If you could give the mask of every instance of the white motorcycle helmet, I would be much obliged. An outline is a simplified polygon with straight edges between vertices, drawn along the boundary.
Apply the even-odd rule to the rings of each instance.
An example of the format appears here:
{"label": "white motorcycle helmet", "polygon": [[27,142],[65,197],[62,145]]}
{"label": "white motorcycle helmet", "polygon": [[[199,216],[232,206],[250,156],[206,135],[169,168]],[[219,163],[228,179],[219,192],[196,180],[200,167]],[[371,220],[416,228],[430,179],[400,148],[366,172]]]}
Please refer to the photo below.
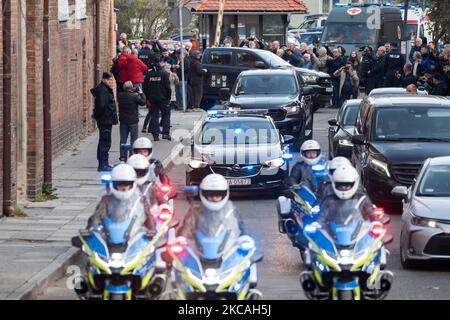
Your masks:
{"label": "white motorcycle helmet", "polygon": [[354,167],[350,165],[351,166],[342,166],[337,168],[331,177],[333,190],[336,196],[343,200],[351,199],[356,193],[359,187],[360,178],[358,173]]}
{"label": "white motorcycle helmet", "polygon": [[112,170],[111,175],[110,190],[114,197],[122,201],[130,199],[137,187],[136,178],[136,173],[134,169],[130,165],[126,164],[119,164]]}
{"label": "white motorcycle helmet", "polygon": [[150,162],[150,160],[152,156],[153,146],[151,140],[145,137],[141,137],[137,139],[136,139],[132,146],[133,150],[133,154],[137,154],[143,151],[143,150],[147,150],[148,154],[143,156],[145,156]]}
{"label": "white motorcycle helmet", "polygon": [[208,174],[202,181],[200,185],[200,197],[201,201],[206,208],[213,211],[217,211],[222,209],[226,204],[229,198],[229,186],[225,178],[218,174]]}
{"label": "white motorcycle helmet", "polygon": [[351,162],[345,157],[339,156],[334,158],[330,161],[329,162],[329,172],[330,176],[332,176],[335,170],[339,167],[343,166],[347,166],[347,165],[351,166]]}
{"label": "white motorcycle helmet", "polygon": [[[318,163],[321,158],[321,149],[320,145],[317,141],[313,140],[307,140],[302,144],[301,149],[301,156],[304,162],[309,165],[313,165],[317,163]],[[314,156],[310,155],[314,153]]]}
{"label": "white motorcycle helmet", "polygon": [[150,173],[150,164],[146,157],[140,154],[134,154],[128,159],[127,164],[134,168],[137,177],[136,181],[139,186],[142,186],[145,182],[149,181]]}

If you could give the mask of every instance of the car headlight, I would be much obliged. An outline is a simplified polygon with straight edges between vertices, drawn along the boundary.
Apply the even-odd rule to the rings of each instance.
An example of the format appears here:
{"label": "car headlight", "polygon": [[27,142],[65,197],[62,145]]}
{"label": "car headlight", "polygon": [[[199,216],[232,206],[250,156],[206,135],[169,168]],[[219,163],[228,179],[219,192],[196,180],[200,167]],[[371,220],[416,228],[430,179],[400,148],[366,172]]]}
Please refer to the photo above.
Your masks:
{"label": "car headlight", "polygon": [[318,78],[317,76],[313,75],[303,75],[302,77],[305,82],[317,82]]}
{"label": "car headlight", "polygon": [[274,159],[265,161],[265,165],[268,167],[274,167],[278,168],[284,165],[284,163],[285,163],[283,158],[278,158]]}
{"label": "car headlight", "polygon": [[438,226],[437,222],[433,220],[419,217],[415,216],[413,216],[411,220],[411,222],[413,225],[432,228],[437,228]]}
{"label": "car headlight", "polygon": [[284,107],[283,108],[285,111],[286,109],[287,115],[297,114],[300,110],[300,107],[297,105],[293,105]]}
{"label": "car headlight", "polygon": [[339,145],[349,147],[353,147],[353,143],[349,140],[345,139],[340,139],[339,141]]}
{"label": "car headlight", "polygon": [[384,162],[373,158],[371,157],[369,157],[369,166],[374,170],[381,174],[383,174],[387,176],[387,177],[391,177],[388,167],[387,163]]}
{"label": "car headlight", "polygon": [[188,164],[189,164],[190,167],[194,169],[205,168],[208,164],[206,162],[194,159],[191,159]]}

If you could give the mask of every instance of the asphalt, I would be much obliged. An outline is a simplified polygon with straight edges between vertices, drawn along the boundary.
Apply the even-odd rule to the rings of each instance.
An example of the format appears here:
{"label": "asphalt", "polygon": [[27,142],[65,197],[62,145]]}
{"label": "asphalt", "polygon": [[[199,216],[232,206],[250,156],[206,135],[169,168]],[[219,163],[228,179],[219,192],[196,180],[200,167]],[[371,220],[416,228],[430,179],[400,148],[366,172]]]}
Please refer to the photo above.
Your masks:
{"label": "asphalt", "polygon": [[[265,299],[285,300],[306,299],[299,284],[299,275],[302,270],[301,261],[298,250],[293,247],[285,235],[279,233],[277,226],[276,198],[258,197],[240,199],[233,199],[243,216],[245,225],[250,234],[256,239],[258,247],[264,252],[264,259],[258,266],[259,281],[258,288],[263,294]],[[392,215],[392,220],[388,227],[388,232],[394,236],[394,242],[386,246],[391,253],[388,259],[388,269],[394,272],[394,284],[387,299],[402,300],[418,299],[423,300],[447,300],[450,296],[450,278],[448,270],[449,264],[429,264],[414,270],[403,270],[400,263],[399,252],[399,238],[401,222],[400,215]],[[326,154],[327,146],[328,119],[334,117],[336,110],[320,109],[315,115],[314,138],[319,141]],[[66,287],[67,278],[63,277],[57,281],[53,282],[39,299],[76,299],[76,295]],[[180,186],[184,185],[184,166],[180,165],[172,168],[170,175],[175,184]],[[187,203],[181,196],[175,203],[177,219],[182,219]]]}

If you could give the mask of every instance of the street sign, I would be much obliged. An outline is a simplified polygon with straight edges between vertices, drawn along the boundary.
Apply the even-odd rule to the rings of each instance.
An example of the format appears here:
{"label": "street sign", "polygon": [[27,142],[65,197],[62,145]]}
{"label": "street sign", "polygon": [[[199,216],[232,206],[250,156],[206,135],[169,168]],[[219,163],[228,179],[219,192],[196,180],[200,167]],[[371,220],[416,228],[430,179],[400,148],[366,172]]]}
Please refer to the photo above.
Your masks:
{"label": "street sign", "polygon": [[[175,26],[180,26],[179,9],[180,8],[176,7],[175,8],[171,10],[170,17],[169,21]],[[184,26],[186,26],[190,24],[192,20],[192,14],[188,8],[184,7],[182,7],[182,21]]]}

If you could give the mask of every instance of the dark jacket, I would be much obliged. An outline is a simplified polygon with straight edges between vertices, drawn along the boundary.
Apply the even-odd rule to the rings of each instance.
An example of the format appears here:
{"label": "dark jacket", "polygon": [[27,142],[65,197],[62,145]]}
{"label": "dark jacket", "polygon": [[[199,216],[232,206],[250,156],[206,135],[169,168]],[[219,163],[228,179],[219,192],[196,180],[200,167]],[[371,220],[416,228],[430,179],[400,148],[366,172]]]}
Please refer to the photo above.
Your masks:
{"label": "dark jacket", "polygon": [[144,81],[144,88],[143,90],[147,97],[147,100],[151,103],[160,103],[167,104],[170,102],[171,94],[170,81],[168,73],[163,70],[159,68],[152,68],[147,74]]}
{"label": "dark jacket", "polygon": [[188,72],[189,84],[194,85],[203,85],[203,80],[205,72],[202,67],[202,64],[197,59],[193,58],[192,58],[190,62],[190,66]]}
{"label": "dark jacket", "polygon": [[345,65],[345,59],[341,56],[337,57],[332,60],[328,60],[327,64],[328,68],[328,72],[331,77],[336,80],[339,80],[339,77],[334,76],[334,73],[343,66]]}
{"label": "dark jacket", "polygon": [[385,58],[384,73],[388,76],[392,76],[396,74],[397,73],[401,73],[403,72],[403,68],[405,64],[405,59],[403,55],[397,50],[393,50],[388,53],[387,53]]}
{"label": "dark jacket", "polygon": [[146,103],[145,94],[138,94],[134,92],[122,92],[118,94],[119,114],[119,118],[120,122],[127,124],[137,124],[139,121],[139,105],[145,105]]}
{"label": "dark jacket", "polygon": [[385,55],[383,55],[376,58],[373,68],[370,70],[370,74],[368,76],[369,80],[372,84],[372,88],[381,88],[384,82],[384,73]]}
{"label": "dark jacket", "polygon": [[303,67],[305,63],[301,52],[299,49],[295,49],[290,56],[289,54],[288,57],[288,62],[292,65],[296,67]]}
{"label": "dark jacket", "polygon": [[93,112],[93,116],[96,121],[98,125],[112,125],[117,124],[117,117],[116,102],[114,98],[113,90],[108,86],[103,83],[100,83],[94,88],[90,90],[95,99],[95,106]]}
{"label": "dark jacket", "polygon": [[402,79],[402,87],[405,88],[409,85],[412,84],[416,85],[417,86],[418,77],[417,77],[412,74],[411,74],[404,76]]}
{"label": "dark jacket", "polygon": [[441,81],[439,84],[435,85],[429,93],[431,95],[446,96],[448,92],[448,88],[446,83],[445,81]]}
{"label": "dark jacket", "polygon": [[139,51],[138,58],[147,66],[149,65],[150,57],[151,57],[153,53],[152,49],[151,49],[147,47],[143,48]]}

